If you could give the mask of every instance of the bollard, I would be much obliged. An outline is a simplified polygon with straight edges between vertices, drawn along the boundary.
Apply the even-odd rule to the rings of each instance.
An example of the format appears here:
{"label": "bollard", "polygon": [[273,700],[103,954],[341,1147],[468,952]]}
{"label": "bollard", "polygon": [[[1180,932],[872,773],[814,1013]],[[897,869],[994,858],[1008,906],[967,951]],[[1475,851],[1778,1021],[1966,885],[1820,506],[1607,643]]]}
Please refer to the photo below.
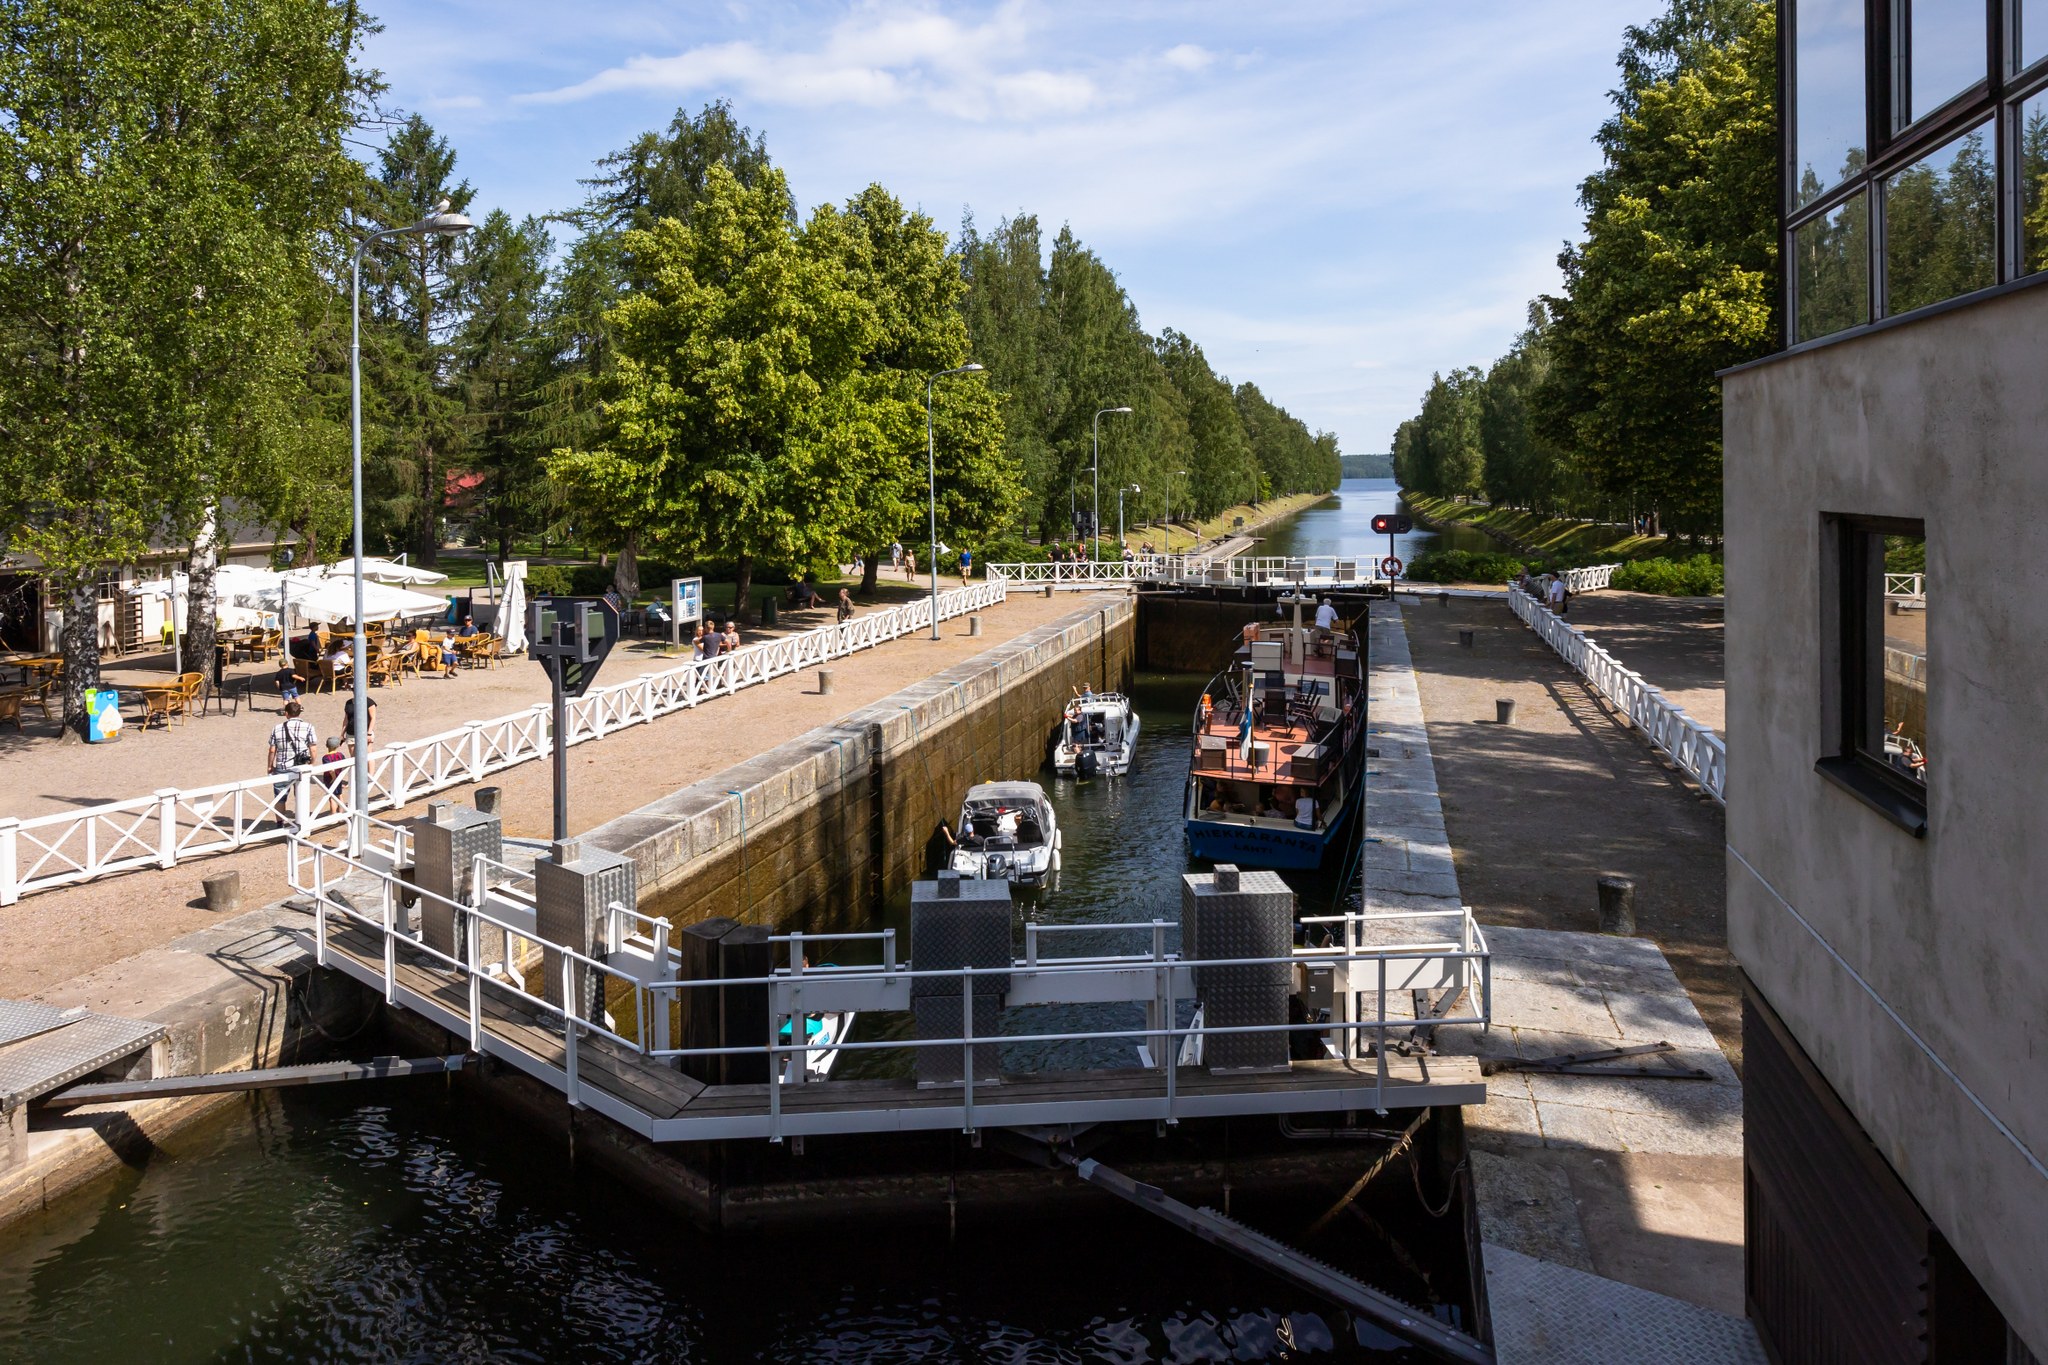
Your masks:
{"label": "bollard", "polygon": [[834,677],[833,670],[821,669],[817,673],[818,683],[817,695],[828,695],[832,693]]}
{"label": "bollard", "polygon": [[1447,608],[1450,604],[1450,594],[1446,591],[1440,591],[1437,595],[1438,604],[1440,608]]}
{"label": "bollard", "polygon": [[1597,881],[1598,925],[1600,933],[1626,936],[1635,934],[1635,921],[1633,903],[1634,887],[1632,881],[1618,876],[1603,876]]}
{"label": "bollard", "polygon": [[1054,594],[1054,586],[1048,583],[1044,588],[1043,594],[1046,599],[1050,600]]}
{"label": "bollard", "polygon": [[978,615],[970,615],[968,619],[968,633],[970,637],[979,637],[982,633],[982,618]]}
{"label": "bollard", "polygon": [[230,871],[203,878],[206,909],[217,914],[232,914],[238,912],[240,900],[240,876],[238,871]]}
{"label": "bollard", "polygon": [[1892,599],[1887,601],[1888,611],[1890,615],[1897,616],[1902,614],[1902,603],[1896,599]]}
{"label": "bollard", "polygon": [[1497,723],[1504,726],[1512,725],[1515,717],[1517,704],[1516,699],[1496,699],[1496,713]]}
{"label": "bollard", "polygon": [[474,807],[478,812],[486,814],[498,814],[500,806],[501,788],[494,786],[478,787],[474,795]]}
{"label": "bollard", "polygon": [[[778,617],[778,607],[776,599],[772,595],[763,599],[760,614],[760,621],[763,626],[776,624]],[[736,607],[736,615],[740,614]]]}
{"label": "bollard", "polygon": [[1475,631],[1471,629],[1460,629],[1458,632],[1460,648],[1473,649],[1475,642]]}

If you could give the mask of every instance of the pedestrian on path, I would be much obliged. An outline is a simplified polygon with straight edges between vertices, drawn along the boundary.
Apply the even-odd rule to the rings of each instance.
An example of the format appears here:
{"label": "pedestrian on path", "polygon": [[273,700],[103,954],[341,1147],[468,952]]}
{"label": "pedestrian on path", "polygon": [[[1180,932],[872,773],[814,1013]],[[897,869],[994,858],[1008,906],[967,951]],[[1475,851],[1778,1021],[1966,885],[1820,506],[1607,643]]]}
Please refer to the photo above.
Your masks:
{"label": "pedestrian on path", "polygon": [[900,541],[892,541],[890,549],[892,567],[901,567],[904,561],[905,550]]}
{"label": "pedestrian on path", "polygon": [[914,579],[916,575],[916,558],[913,550],[905,550],[903,558],[906,579]]}
{"label": "pedestrian on path", "polygon": [[960,553],[959,562],[962,585],[967,586],[972,573],[973,561],[972,551],[964,548]]}
{"label": "pedestrian on path", "polygon": [[741,639],[736,616],[727,622],[722,644],[723,651],[728,653],[736,650],[740,647]]}
{"label": "pedestrian on path", "polygon": [[841,587],[838,594],[837,618],[838,622],[843,623],[852,619],[855,613],[854,605],[848,588]]}
{"label": "pedestrian on path", "polygon": [[1548,599],[1551,610],[1560,617],[1567,616],[1569,593],[1563,572],[1559,571],[1553,574],[1548,591]]}
{"label": "pedestrian on path", "polygon": [[[268,768],[273,777],[274,804],[280,823],[284,818],[286,801],[296,780],[296,769],[312,764],[318,737],[312,725],[301,718],[303,709],[301,703],[295,700],[285,703],[283,720],[274,727],[269,737],[267,757]],[[297,816],[302,824],[311,819],[312,812],[300,811]]]}

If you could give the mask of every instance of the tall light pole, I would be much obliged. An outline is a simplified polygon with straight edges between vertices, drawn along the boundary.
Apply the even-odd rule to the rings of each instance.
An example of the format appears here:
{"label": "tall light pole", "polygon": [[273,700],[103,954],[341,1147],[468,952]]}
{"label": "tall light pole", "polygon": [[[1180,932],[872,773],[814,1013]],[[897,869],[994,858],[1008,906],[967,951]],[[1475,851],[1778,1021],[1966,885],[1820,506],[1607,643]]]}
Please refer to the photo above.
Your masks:
{"label": "tall light pole", "polygon": [[[1168,522],[1167,537],[1170,553],[1172,530],[1172,518],[1171,497],[1169,492],[1168,505]],[[1188,471],[1182,469],[1174,472],[1180,479],[1185,480]],[[1191,531],[1191,553],[1194,547],[1192,543],[1193,534]]]}
{"label": "tall light pole", "polygon": [[1139,485],[1133,484],[1126,486],[1119,486],[1118,493],[1119,536],[1118,536],[1120,559],[1125,552],[1124,513],[1124,493],[1138,493],[1142,491]]}
{"label": "tall light pole", "polygon": [[938,584],[936,516],[935,444],[933,418],[933,393],[937,379],[956,375],[982,372],[984,367],[977,363],[970,362],[962,366],[935,373],[927,378],[928,473],[930,506],[931,640],[940,640],[938,625]]}
{"label": "tall light pole", "polygon": [[1093,489],[1091,502],[1090,555],[1091,562],[1098,558],[1099,536],[1099,450],[1100,416],[1107,414],[1128,414],[1133,410],[1126,405],[1097,410],[1093,420],[1093,448],[1094,464],[1092,469]]}
{"label": "tall light pole", "polygon": [[[367,660],[363,566],[364,521],[360,362],[360,267],[365,253],[380,240],[408,235],[452,237],[474,229],[468,217],[450,211],[450,201],[442,198],[430,214],[410,226],[376,231],[362,240],[351,259],[351,409],[354,608],[352,655],[352,734],[354,748],[350,850],[357,853],[367,840],[368,770]],[[553,742],[560,744],[563,737],[558,734]]]}

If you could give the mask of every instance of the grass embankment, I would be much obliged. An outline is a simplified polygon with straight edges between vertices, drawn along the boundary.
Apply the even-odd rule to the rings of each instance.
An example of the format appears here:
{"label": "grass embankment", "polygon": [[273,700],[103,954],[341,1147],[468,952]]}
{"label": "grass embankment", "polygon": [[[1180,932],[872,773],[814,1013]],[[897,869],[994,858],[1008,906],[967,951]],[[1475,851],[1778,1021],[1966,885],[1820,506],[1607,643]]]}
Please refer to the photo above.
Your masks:
{"label": "grass embankment", "polygon": [[[1235,534],[1248,534],[1327,499],[1331,492],[1288,495],[1226,508],[1214,517],[1195,521],[1181,520],[1164,527],[1155,521],[1126,524],[1126,539],[1135,551],[1148,542],[1160,553],[1185,553]],[[1102,537],[1098,553],[1103,559],[1116,558],[1118,553],[1113,535]],[[1241,517],[1245,524],[1240,531],[1233,524]]]}
{"label": "grass embankment", "polygon": [[1546,517],[1521,509],[1463,502],[1403,492],[1403,500],[1424,525],[1459,525],[1480,530],[1503,542],[1502,552],[1437,551],[1421,554],[1407,575],[1416,581],[1499,583],[1526,568],[1533,572],[1580,565],[1622,562],[1613,579],[1614,588],[1678,596],[1717,596],[1723,592],[1722,564],[1717,552],[1684,555],[1673,537],[1639,535],[1619,524]]}

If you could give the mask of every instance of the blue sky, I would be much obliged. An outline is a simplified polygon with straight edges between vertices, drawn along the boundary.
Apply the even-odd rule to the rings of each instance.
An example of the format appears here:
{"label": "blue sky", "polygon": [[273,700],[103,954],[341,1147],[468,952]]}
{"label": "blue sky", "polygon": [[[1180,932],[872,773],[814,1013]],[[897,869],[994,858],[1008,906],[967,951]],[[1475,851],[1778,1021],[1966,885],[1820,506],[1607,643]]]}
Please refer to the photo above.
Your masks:
{"label": "blue sky", "polygon": [[367,46],[397,108],[423,114],[453,142],[480,209],[542,214],[575,204],[595,159],[687,107],[723,97],[759,132],[804,207],[842,199],[877,181],[954,231],[968,207],[985,227],[1021,209],[1037,213],[1049,239],[1065,222],[1118,273],[1149,330],[1181,329],[1234,381],[1251,380],[1314,428],[1337,431],[1346,452],[1383,451],[1436,370],[1491,360],[1521,327],[1528,299],[1557,285],[1556,251],[1580,226],[1575,187],[1598,162],[1589,137],[1605,115],[1622,28],[1663,8],[1653,0],[1486,0],[1304,4],[963,3],[875,0],[849,4],[490,0],[371,0],[385,30]]}

